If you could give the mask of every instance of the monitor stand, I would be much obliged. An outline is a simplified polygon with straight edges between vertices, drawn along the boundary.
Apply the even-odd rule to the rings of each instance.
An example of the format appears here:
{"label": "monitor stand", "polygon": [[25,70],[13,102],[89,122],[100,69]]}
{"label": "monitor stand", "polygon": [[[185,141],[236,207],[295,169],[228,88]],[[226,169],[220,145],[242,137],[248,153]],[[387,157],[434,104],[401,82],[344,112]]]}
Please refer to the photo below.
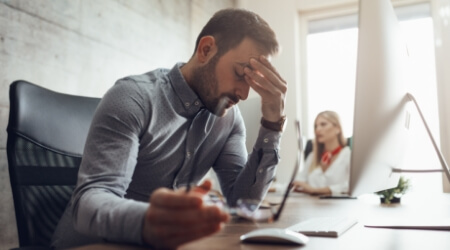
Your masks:
{"label": "monitor stand", "polygon": [[[439,230],[450,230],[450,217],[448,218],[394,218],[384,219],[378,218],[370,222],[363,223],[365,227],[378,228],[405,229]],[[445,172],[448,180],[450,181],[450,170],[436,142],[416,100],[412,94],[408,93],[407,98],[414,103],[416,108],[425,127],[429,137],[437,154],[442,167],[442,169],[433,169],[413,170],[397,168],[393,168],[392,171],[397,173],[406,172],[413,173],[436,172]]]}
{"label": "monitor stand", "polygon": [[407,93],[407,98],[414,103],[415,106],[424,125],[426,129],[428,135],[431,140],[431,141],[439,159],[442,169],[434,169],[416,170],[406,169],[396,168],[392,168],[392,172],[401,173],[407,172],[411,173],[436,172],[444,172],[447,177],[447,178],[450,183],[450,169],[442,154],[442,153],[437,144],[425,119],[417,102],[413,95],[409,93]]}

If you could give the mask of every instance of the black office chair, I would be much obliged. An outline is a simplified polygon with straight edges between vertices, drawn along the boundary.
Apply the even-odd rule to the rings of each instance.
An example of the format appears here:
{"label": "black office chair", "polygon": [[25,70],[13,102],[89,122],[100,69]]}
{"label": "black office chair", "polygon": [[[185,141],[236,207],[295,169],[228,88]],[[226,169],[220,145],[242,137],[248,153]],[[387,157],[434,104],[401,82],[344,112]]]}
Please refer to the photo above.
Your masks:
{"label": "black office chair", "polygon": [[83,97],[58,93],[19,79],[10,85],[10,110],[8,128],[7,149],[8,163],[16,217],[20,248],[40,247],[43,249],[50,246],[50,241],[55,228],[70,198],[77,180],[77,175],[86,138],[94,112],[101,98]]}
{"label": "black office chair", "polygon": [[[313,148],[313,144],[312,139],[308,139],[304,148],[304,158],[306,161],[307,156],[311,153]],[[347,140],[347,146],[350,146],[348,147],[352,148],[352,137],[348,137]]]}

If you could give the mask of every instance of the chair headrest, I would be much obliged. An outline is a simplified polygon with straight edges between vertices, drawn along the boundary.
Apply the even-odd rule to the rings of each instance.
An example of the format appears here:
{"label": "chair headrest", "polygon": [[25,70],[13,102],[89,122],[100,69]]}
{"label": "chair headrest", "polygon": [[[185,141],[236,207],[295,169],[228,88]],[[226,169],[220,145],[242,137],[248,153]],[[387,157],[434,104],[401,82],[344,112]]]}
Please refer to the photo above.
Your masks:
{"label": "chair headrest", "polygon": [[97,98],[71,95],[56,92],[22,80],[13,82],[10,86],[10,110],[9,121],[7,131],[24,137],[48,149],[74,156],[81,156],[83,151],[89,128],[95,111],[101,99]]}

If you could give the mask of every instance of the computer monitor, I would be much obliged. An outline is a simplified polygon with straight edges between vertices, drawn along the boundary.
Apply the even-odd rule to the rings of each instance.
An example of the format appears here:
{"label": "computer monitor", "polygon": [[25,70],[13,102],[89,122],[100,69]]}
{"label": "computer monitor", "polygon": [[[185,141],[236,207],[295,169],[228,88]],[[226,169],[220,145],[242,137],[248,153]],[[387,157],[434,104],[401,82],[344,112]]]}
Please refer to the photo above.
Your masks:
{"label": "computer monitor", "polygon": [[359,29],[355,99],[353,141],[351,161],[349,191],[351,197],[366,193],[371,193],[397,186],[399,174],[392,171],[393,168],[398,168],[403,158],[408,138],[409,113],[406,105],[408,101],[406,85],[403,79],[403,74],[407,56],[407,48],[401,37],[399,24],[390,0],[359,0]]}
{"label": "computer monitor", "polygon": [[[349,195],[356,196],[366,193],[371,193],[397,186],[400,172],[428,172],[443,171],[450,182],[450,169],[443,156],[424,118],[416,99],[407,91],[404,75],[406,73],[408,56],[406,44],[402,38],[399,24],[390,0],[359,0],[359,31],[355,101],[353,143],[350,172]],[[402,168],[401,165],[407,146],[409,134],[409,125],[411,113],[420,117],[436,152],[442,168],[438,170],[410,170]],[[417,112],[411,112],[407,105],[410,101]]]}

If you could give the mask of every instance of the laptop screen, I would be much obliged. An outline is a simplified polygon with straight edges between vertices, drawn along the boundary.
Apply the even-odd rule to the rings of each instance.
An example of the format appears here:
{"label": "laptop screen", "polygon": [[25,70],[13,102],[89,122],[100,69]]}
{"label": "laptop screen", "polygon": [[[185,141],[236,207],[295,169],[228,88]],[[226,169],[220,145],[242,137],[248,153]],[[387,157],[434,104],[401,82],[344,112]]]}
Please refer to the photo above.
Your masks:
{"label": "laptop screen", "polygon": [[278,220],[278,219],[281,214],[290,191],[292,190],[293,184],[294,181],[297,175],[297,173],[300,167],[301,162],[301,158],[303,150],[303,144],[301,136],[300,123],[298,120],[295,121],[296,137],[298,145],[297,155],[296,162],[293,169],[293,172],[288,185],[286,188],[283,198],[279,207],[277,211],[274,215],[274,221]]}
{"label": "laptop screen", "polygon": [[303,144],[301,136],[300,123],[297,119],[295,122],[296,136],[298,146],[296,162],[293,168],[293,172],[285,191],[282,199],[278,208],[275,212],[270,209],[269,210],[259,209],[260,204],[260,200],[252,200],[244,199],[238,200],[238,206],[236,211],[235,211],[238,216],[251,220],[261,222],[270,222],[278,220],[280,216],[290,192],[292,189],[293,183],[297,175],[297,173],[300,167],[303,150]]}

